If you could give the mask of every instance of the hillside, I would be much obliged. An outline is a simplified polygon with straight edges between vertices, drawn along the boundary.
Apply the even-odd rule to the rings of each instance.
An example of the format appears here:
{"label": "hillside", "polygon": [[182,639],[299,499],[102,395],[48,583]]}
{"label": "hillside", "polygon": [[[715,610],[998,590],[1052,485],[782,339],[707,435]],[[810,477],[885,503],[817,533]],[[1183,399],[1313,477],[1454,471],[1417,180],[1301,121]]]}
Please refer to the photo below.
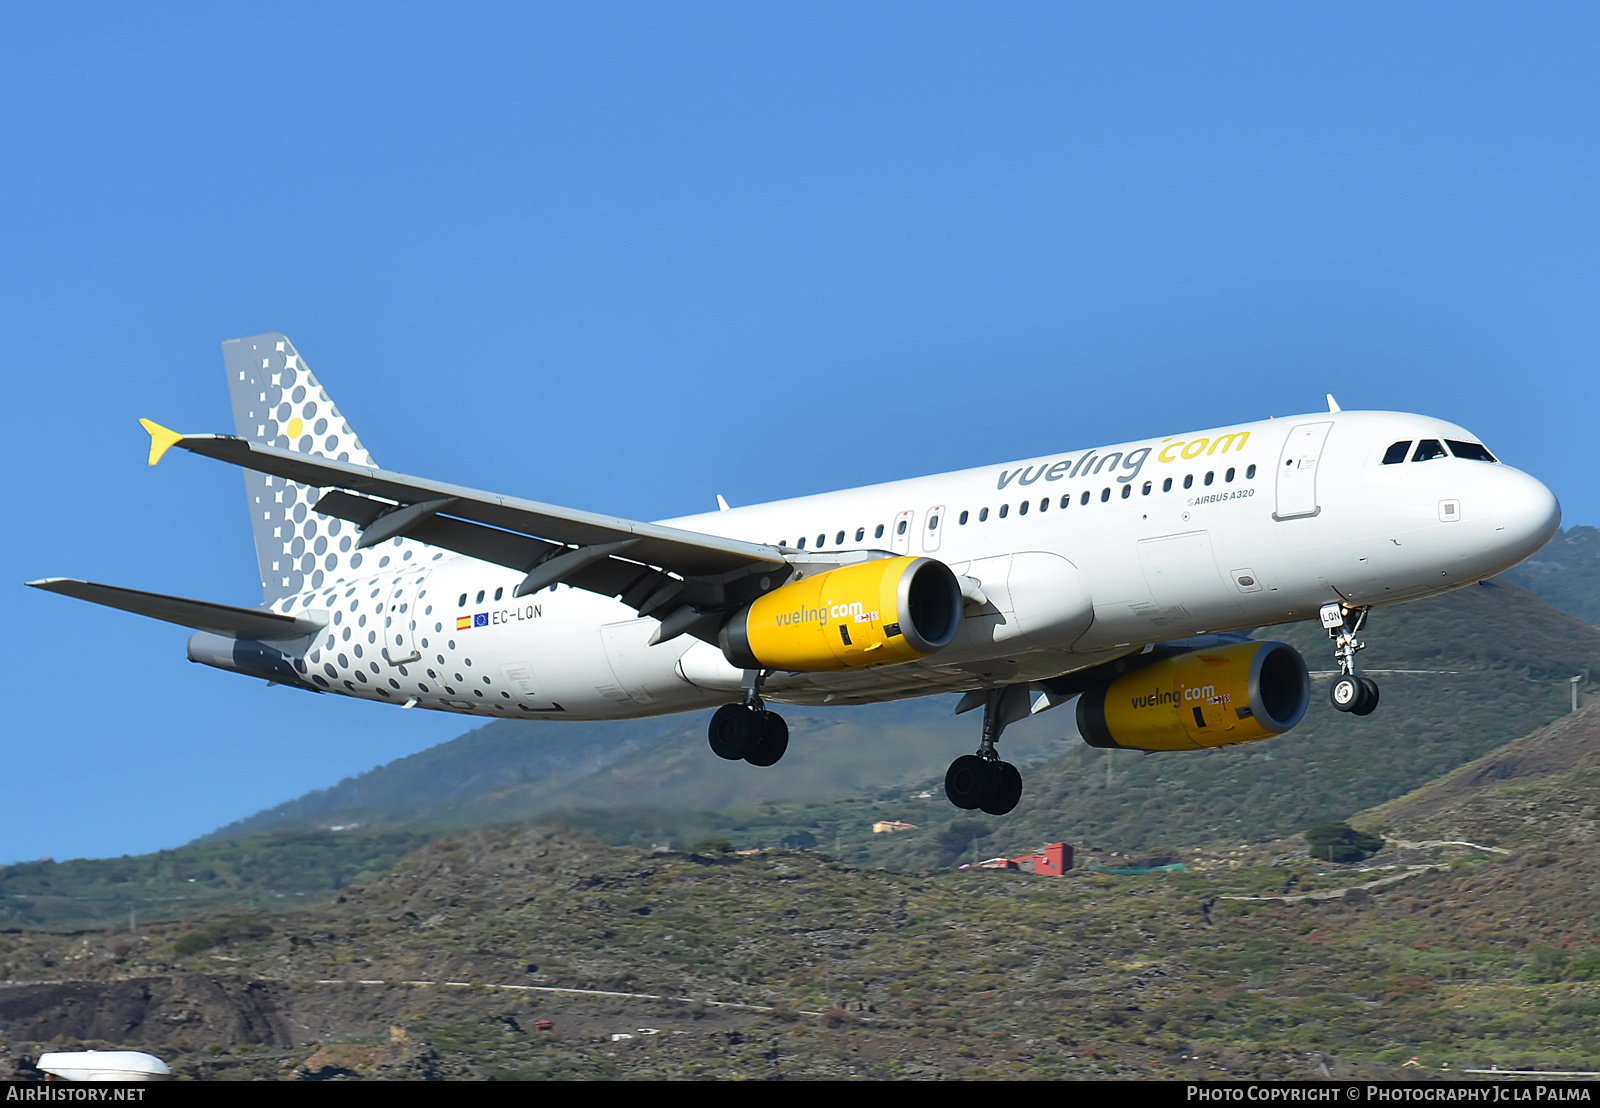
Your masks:
{"label": "hillside", "polygon": [[1385,829],[1390,835],[1411,840],[1444,839],[1533,848],[1541,845],[1592,843],[1600,833],[1600,697],[1542,729],[1511,742],[1402,797],[1360,814],[1361,825]]}
{"label": "hillside", "polygon": [[[478,826],[520,821],[581,809],[699,811],[781,801],[813,801],[885,788],[905,788],[941,776],[950,760],[974,745],[975,716],[952,716],[955,697],[943,696],[893,703],[842,708],[782,708],[793,738],[782,765],[768,771],[715,758],[706,747],[707,711],[646,720],[586,723],[501,721],[221,828],[205,838],[216,841],[275,826],[311,829],[334,823],[374,826],[419,823]],[[1028,765],[1058,754],[1077,735],[1030,721],[1013,729],[1011,757]]]}
{"label": "hillside", "polygon": [[1505,574],[1503,578],[1529,589],[1554,606],[1592,624],[1600,624],[1600,531],[1588,526],[1576,526],[1560,532],[1536,555]]}
{"label": "hillside", "polygon": [[[1077,869],[1061,879],[980,869],[915,872],[927,831],[961,851],[962,817],[896,836],[841,837],[844,853],[898,850],[896,869],[862,868],[821,850],[775,849],[744,858],[708,844],[700,854],[609,845],[566,827],[510,827],[442,836],[291,912],[210,909],[185,920],[67,933],[0,932],[0,1053],[20,1074],[45,1046],[152,1049],[190,1078],[305,1078],[1074,1077],[1403,1079],[1453,1075],[1466,1068],[1600,1069],[1593,1027],[1600,1010],[1600,699],[1357,816],[1357,823],[1404,839],[1358,867],[1315,862],[1298,841],[1178,840],[1144,858],[1182,858],[1186,871],[1119,878],[1093,869],[1130,859],[1081,837]],[[284,882],[311,857],[322,881],[393,831],[201,843],[219,880],[227,851],[255,850],[265,875]],[[756,805],[729,836],[760,837],[803,819],[860,818],[906,800],[903,788],[843,801]],[[1531,663],[1508,641],[1486,665],[1456,642],[1445,647],[1459,701],[1515,672],[1538,685]],[[1535,634],[1546,610],[1509,591],[1473,590],[1455,599],[1472,617],[1497,613]],[[1386,789],[1425,762],[1346,740]],[[994,823],[980,846],[1020,851],[1046,804]],[[187,883],[182,866],[205,858],[168,851],[166,879]],[[1035,778],[1060,780],[1074,753],[1035,770]],[[1396,633],[1391,660],[1428,646]],[[1499,852],[1422,843],[1463,838]],[[1161,759],[1113,763],[1114,776]],[[662,816],[733,821],[728,812]],[[248,884],[244,858],[234,859],[232,877]],[[1363,776],[1338,762],[1318,770]]]}
{"label": "hillside", "polygon": [[147,855],[98,860],[44,861],[0,867],[0,928],[90,929],[177,918],[220,907],[284,911],[323,901],[349,882],[387,870],[403,856],[441,833],[439,829],[421,825],[382,831],[291,831],[278,829],[220,842],[201,842]]}
{"label": "hillside", "polygon": [[431,843],[386,874],[313,909],[282,916],[216,915],[129,932],[0,935],[0,1051],[20,1067],[46,1044],[152,1049],[192,1078],[863,1077],[1385,1078],[1442,1075],[1469,1067],[1600,1069],[1593,1032],[1600,951],[1593,901],[1567,896],[1600,873],[1590,844],[1478,858],[1434,857],[1434,868],[1364,871],[1247,854],[1190,855],[1190,871],[1121,879],[1080,870],[1060,879],[982,870],[921,875],[862,870],[804,851],[746,857],[653,852],[605,845],[570,831],[530,828],[472,833]]}

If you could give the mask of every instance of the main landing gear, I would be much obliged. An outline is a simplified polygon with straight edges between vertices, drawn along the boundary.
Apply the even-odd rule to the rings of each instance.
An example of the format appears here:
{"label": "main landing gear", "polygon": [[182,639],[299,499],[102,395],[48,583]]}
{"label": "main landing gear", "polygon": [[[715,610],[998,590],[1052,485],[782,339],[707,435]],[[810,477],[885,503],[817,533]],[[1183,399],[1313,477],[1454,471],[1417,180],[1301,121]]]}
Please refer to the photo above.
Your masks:
{"label": "main landing gear", "polygon": [[1364,626],[1370,609],[1363,606],[1355,606],[1331,602],[1320,609],[1321,620],[1335,646],[1335,656],[1341,672],[1330,687],[1330,699],[1335,710],[1362,716],[1370,715],[1380,702],[1378,685],[1369,678],[1355,674],[1355,654],[1366,645],[1355,637]]}
{"label": "main landing gear", "polygon": [[765,709],[760,694],[760,687],[769,671],[750,670],[745,673],[745,702],[726,705],[715,711],[709,726],[709,743],[714,753],[727,760],[744,760],[753,765],[763,767],[774,765],[782,758],[788,746],[788,727],[782,716]]}
{"label": "main landing gear", "polygon": [[975,754],[961,756],[951,763],[945,778],[945,794],[956,807],[967,810],[979,809],[991,815],[1005,815],[1016,807],[1022,795],[1022,780],[1017,767],[1000,759],[995,745],[1006,725],[1027,716],[1030,708],[1027,685],[1018,685],[969,694],[957,713],[977,706],[979,696],[984,708],[983,734],[979,749]]}

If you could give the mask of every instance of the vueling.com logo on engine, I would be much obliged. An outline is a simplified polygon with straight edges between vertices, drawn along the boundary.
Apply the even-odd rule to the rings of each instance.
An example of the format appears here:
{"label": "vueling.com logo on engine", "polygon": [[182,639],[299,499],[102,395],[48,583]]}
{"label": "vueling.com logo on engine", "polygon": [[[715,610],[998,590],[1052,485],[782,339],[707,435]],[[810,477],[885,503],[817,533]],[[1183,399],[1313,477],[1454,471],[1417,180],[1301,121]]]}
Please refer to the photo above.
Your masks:
{"label": "vueling.com logo on engine", "polygon": [[776,621],[779,626],[797,626],[809,623],[816,623],[824,627],[828,625],[830,620],[846,620],[856,623],[867,623],[879,620],[879,611],[866,609],[862,602],[852,602],[814,607],[803,607],[787,612],[777,613]]}
{"label": "vueling.com logo on engine", "polygon": [[1202,686],[1186,686],[1174,691],[1155,690],[1148,694],[1131,698],[1131,707],[1138,709],[1176,704],[1180,702],[1203,702],[1209,704],[1224,704],[1230,702],[1231,694],[1218,694],[1213,684]]}

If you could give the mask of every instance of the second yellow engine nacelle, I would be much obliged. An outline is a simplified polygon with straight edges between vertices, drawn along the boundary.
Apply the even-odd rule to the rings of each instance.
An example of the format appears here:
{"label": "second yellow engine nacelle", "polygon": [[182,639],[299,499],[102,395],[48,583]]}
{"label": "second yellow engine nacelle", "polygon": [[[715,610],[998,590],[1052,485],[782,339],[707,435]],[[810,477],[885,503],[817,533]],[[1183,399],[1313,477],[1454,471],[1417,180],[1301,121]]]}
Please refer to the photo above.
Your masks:
{"label": "second yellow engine nacelle", "polygon": [[1194,650],[1158,661],[1081,695],[1076,712],[1080,735],[1090,746],[1162,751],[1203,749],[1270,738],[1290,730],[1302,720],[1310,701],[1310,677],[1303,658],[1293,647],[1280,642],[1250,641]]}
{"label": "second yellow engine nacelle", "polygon": [[904,662],[931,654],[951,642],[960,626],[963,601],[960,587],[951,570],[940,561],[919,557],[897,557],[867,561],[822,572],[784,585],[736,612],[719,634],[719,644],[730,663],[744,669],[776,669],[809,672],[835,671]]}

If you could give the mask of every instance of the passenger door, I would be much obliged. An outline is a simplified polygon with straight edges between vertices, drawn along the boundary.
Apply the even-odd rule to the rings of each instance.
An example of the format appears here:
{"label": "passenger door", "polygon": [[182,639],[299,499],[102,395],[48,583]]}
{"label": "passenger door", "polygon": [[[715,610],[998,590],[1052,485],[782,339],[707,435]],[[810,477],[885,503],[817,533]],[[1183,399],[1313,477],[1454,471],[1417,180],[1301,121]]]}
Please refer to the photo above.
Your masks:
{"label": "passenger door", "polygon": [[1275,520],[1283,520],[1313,516],[1319,512],[1316,483],[1318,466],[1327,436],[1333,424],[1329,421],[1296,426],[1292,428],[1285,442],[1277,467]]}

